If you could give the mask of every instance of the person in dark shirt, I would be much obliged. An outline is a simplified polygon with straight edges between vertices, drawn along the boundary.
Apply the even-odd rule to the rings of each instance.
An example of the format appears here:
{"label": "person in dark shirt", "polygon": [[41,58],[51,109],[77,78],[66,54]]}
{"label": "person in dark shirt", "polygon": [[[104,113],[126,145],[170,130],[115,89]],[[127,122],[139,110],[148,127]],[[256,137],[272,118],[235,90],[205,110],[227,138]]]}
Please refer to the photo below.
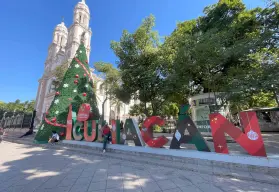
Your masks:
{"label": "person in dark shirt", "polygon": [[122,120],[120,123],[120,130],[123,130],[124,126],[124,124]]}
{"label": "person in dark shirt", "polygon": [[102,135],[104,139],[103,140],[103,153],[107,152],[106,151],[106,147],[108,141],[109,142],[111,135],[110,127],[106,124],[103,128],[103,130]]}

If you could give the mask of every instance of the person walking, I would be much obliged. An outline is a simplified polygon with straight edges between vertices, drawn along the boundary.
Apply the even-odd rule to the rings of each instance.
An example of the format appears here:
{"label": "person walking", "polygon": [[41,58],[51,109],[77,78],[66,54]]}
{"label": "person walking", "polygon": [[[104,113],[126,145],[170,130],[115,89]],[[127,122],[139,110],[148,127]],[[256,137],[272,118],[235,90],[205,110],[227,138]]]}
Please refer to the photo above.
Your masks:
{"label": "person walking", "polygon": [[123,130],[124,126],[124,124],[122,120],[120,123],[120,130]]}
{"label": "person walking", "polygon": [[106,147],[107,143],[108,142],[110,141],[111,133],[110,127],[109,127],[107,123],[103,128],[102,137],[103,135],[103,153],[107,152],[106,151]]}

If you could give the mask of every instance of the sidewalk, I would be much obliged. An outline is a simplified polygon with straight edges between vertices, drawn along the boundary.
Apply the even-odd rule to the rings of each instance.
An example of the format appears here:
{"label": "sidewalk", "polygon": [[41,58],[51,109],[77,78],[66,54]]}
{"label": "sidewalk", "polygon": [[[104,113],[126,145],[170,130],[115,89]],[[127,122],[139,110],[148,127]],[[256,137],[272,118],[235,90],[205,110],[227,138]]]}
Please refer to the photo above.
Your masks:
{"label": "sidewalk", "polygon": [[91,192],[95,191],[100,192],[116,192],[120,191],[151,192],[159,191],[178,192],[184,191],[191,192],[247,192],[247,191],[272,192],[278,191],[279,185],[274,185],[257,182],[240,180],[235,178],[221,177],[194,172],[141,163],[115,159],[104,156],[87,155],[59,149],[44,149],[40,147],[32,147],[28,145],[3,142],[0,146],[0,192],[69,192]]}

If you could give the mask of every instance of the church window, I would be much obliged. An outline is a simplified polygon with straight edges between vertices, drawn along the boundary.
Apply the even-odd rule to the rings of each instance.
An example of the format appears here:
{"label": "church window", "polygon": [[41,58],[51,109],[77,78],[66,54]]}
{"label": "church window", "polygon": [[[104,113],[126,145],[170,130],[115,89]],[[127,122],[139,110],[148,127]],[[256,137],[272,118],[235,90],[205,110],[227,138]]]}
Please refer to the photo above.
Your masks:
{"label": "church window", "polygon": [[48,93],[51,93],[55,91],[56,89],[56,85],[55,87],[54,81],[52,81],[49,87],[49,89]]}

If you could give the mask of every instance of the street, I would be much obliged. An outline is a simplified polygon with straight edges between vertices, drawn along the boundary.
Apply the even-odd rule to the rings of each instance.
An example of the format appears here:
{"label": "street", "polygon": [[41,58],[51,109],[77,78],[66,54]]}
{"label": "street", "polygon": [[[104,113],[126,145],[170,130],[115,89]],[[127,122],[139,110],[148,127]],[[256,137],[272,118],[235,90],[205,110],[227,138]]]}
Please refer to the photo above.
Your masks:
{"label": "street", "polygon": [[139,192],[184,192],[261,192],[273,192],[278,191],[279,186],[263,183],[259,183],[251,181],[242,181],[234,178],[222,177],[169,168],[112,159],[106,157],[80,154],[62,150],[46,149],[38,147],[6,142],[0,143],[0,192],[97,192],[124,192],[128,191]]}

